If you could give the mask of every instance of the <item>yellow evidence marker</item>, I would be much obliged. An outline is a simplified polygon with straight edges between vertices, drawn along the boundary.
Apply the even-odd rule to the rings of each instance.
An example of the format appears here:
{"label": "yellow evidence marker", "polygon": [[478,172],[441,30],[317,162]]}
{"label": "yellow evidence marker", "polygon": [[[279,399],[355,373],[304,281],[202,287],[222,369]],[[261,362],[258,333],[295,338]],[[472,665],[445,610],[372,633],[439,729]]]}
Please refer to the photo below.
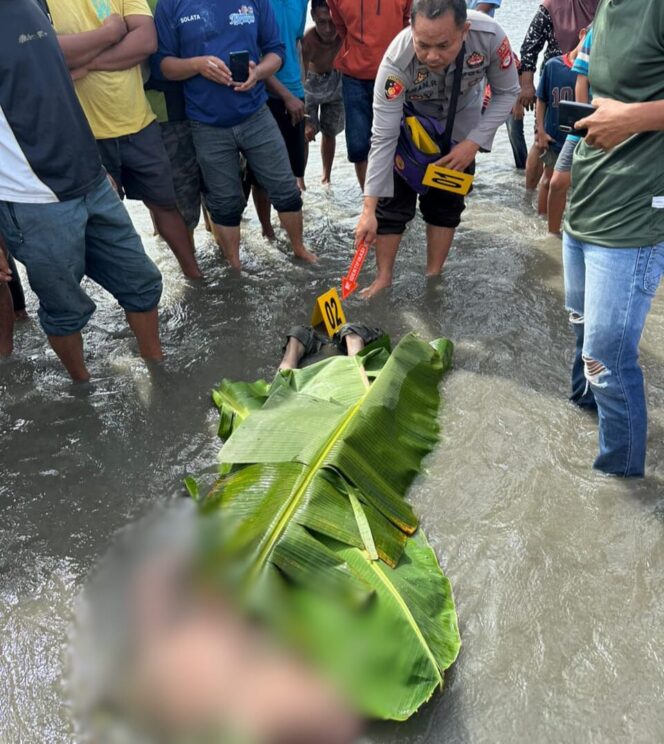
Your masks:
{"label": "yellow evidence marker", "polygon": [[311,325],[315,327],[323,323],[330,338],[338,331],[340,327],[346,323],[346,320],[336,288],[333,288],[317,298],[311,320]]}
{"label": "yellow evidence marker", "polygon": [[469,191],[474,179],[472,175],[432,164],[427,167],[425,175],[422,181],[424,185],[462,195],[466,195]]}

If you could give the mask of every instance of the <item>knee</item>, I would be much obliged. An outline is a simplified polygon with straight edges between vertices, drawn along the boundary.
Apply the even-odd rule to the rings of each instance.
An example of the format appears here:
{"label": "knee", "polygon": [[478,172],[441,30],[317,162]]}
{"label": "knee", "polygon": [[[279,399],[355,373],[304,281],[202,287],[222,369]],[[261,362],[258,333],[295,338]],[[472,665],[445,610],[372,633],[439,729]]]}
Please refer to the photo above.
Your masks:
{"label": "knee", "polygon": [[569,186],[569,178],[567,173],[555,171],[551,177],[549,185],[550,191],[555,194],[561,195],[566,194]]}
{"label": "knee", "polygon": [[608,369],[604,363],[587,354],[582,354],[582,359],[584,366],[584,375],[589,385],[595,388],[603,389],[609,387],[609,379],[613,373]]}
{"label": "knee", "polygon": [[243,197],[237,196],[220,198],[211,192],[206,195],[206,206],[213,223],[226,227],[238,227],[241,221],[242,215],[246,206],[246,201]]}

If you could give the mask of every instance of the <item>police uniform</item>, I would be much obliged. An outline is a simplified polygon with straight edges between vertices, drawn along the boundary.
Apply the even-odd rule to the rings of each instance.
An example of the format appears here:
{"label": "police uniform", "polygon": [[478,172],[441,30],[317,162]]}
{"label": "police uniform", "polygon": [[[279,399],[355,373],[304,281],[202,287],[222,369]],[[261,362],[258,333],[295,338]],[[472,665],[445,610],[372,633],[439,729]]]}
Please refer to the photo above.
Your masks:
{"label": "police uniform", "polygon": [[[411,27],[406,27],[391,43],[379,68],[374,91],[372,140],[364,192],[365,196],[380,197],[376,213],[378,221],[378,234],[401,234],[415,213],[417,194],[394,171],[393,165],[405,102],[417,113],[435,117],[445,124],[453,85],[456,62],[452,63],[439,74],[430,70],[416,58]],[[452,138],[455,143],[469,139],[486,151],[490,150],[497,130],[508,118],[520,90],[517,71],[509,41],[505,33],[496,21],[480,12],[467,11],[471,26],[466,36],[463,69]],[[420,206],[425,222],[436,226],[456,228],[465,205],[463,197],[438,189],[429,189],[420,199]],[[482,115],[483,93],[487,79],[492,89],[492,101]],[[474,173],[474,161],[466,172]]]}

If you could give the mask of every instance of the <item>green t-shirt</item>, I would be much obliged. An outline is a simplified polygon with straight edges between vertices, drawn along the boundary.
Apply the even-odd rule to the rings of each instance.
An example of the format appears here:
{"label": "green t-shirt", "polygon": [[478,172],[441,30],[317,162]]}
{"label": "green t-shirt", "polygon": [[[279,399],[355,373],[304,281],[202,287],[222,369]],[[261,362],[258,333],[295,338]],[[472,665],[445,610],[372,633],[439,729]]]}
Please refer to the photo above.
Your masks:
{"label": "green t-shirt", "polygon": [[[609,152],[593,148],[582,141],[576,151],[571,173],[572,187],[565,228],[571,236],[584,242],[607,247],[637,247],[653,245],[664,241],[664,131],[637,134]],[[595,97],[604,97],[628,103],[664,100],[664,0],[603,0],[593,24],[593,48],[590,56],[589,81]]]}

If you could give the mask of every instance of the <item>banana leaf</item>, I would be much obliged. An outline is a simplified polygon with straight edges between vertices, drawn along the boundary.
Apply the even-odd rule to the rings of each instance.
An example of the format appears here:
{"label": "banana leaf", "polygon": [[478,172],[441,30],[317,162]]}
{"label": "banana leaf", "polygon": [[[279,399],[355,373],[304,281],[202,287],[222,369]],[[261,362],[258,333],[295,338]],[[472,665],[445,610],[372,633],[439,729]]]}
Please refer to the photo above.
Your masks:
{"label": "banana leaf", "polygon": [[279,373],[271,385],[223,382],[214,395],[224,426],[219,428],[227,438],[219,456],[223,474],[199,506],[204,517],[204,557],[208,571],[232,587],[336,680],[361,710],[375,717],[402,720],[408,717],[443,684],[443,673],[455,660],[460,644],[452,591],[404,496],[421,470],[421,461],[434,447],[438,438],[439,380],[451,363],[452,343],[443,339],[429,345],[411,333],[390,353],[383,347],[355,357],[333,357],[303,369]]}

